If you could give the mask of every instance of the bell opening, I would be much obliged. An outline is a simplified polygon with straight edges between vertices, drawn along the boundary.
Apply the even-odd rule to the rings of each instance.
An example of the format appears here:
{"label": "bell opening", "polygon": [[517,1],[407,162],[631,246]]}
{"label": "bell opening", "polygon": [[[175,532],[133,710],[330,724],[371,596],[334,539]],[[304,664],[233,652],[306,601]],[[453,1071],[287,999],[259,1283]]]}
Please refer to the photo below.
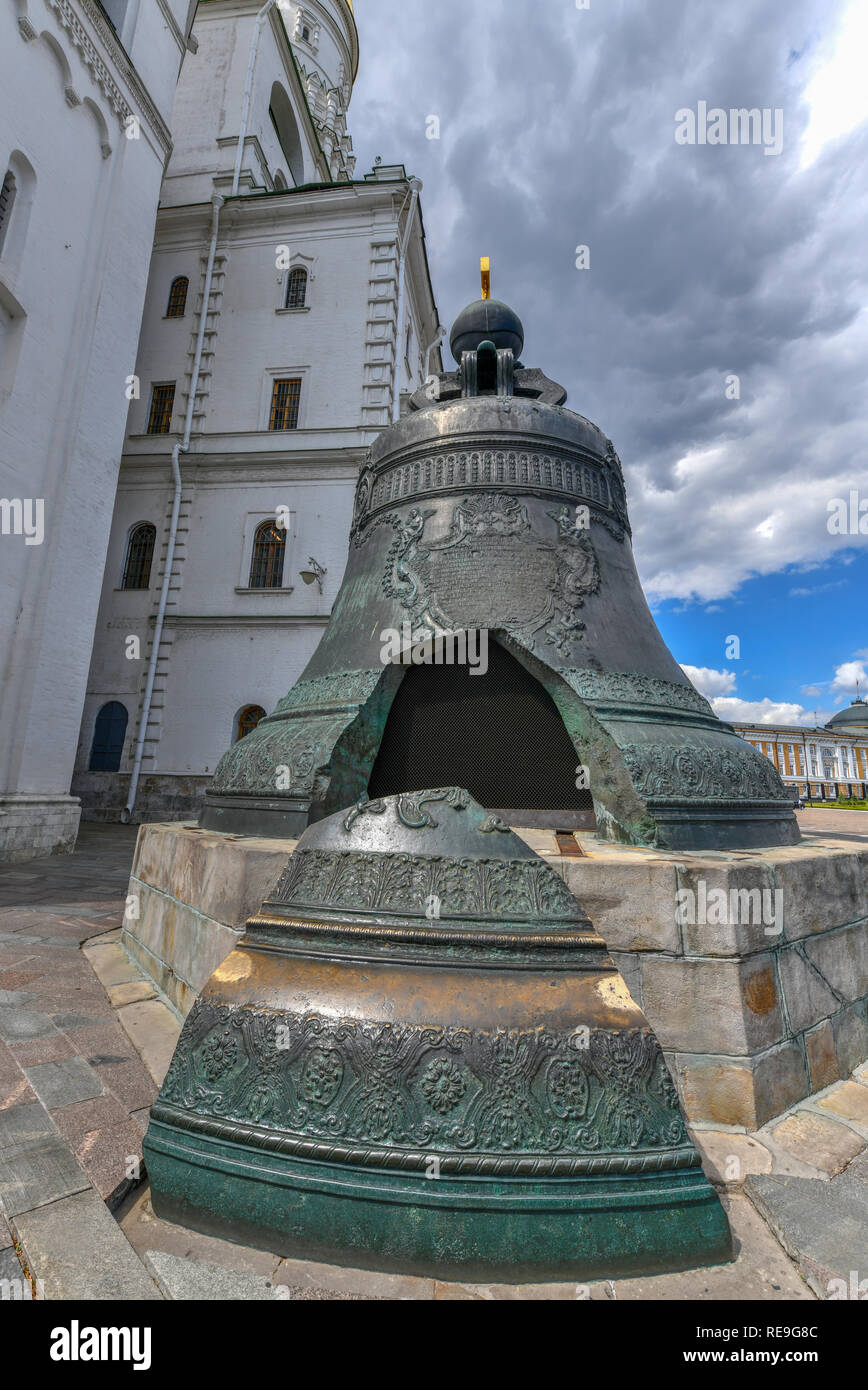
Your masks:
{"label": "bell opening", "polygon": [[445,639],[440,663],[409,666],[394,697],[368,784],[368,795],[373,799],[421,788],[455,786],[465,787],[480,804],[517,824],[568,829],[596,827],[591,791],[578,785],[580,759],[550,693],[491,634],[487,634],[487,670],[483,659],[473,664],[458,649],[458,637]]}

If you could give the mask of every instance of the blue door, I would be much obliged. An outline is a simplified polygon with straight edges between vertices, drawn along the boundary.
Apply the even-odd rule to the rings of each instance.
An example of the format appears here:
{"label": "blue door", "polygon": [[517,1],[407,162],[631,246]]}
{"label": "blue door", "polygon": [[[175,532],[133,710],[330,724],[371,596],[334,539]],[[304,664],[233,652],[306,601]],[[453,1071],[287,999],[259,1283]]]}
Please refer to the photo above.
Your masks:
{"label": "blue door", "polygon": [[106,704],[100,709],[96,719],[90,761],[89,770],[119,771],[128,720],[127,708],[119,702],[114,701]]}

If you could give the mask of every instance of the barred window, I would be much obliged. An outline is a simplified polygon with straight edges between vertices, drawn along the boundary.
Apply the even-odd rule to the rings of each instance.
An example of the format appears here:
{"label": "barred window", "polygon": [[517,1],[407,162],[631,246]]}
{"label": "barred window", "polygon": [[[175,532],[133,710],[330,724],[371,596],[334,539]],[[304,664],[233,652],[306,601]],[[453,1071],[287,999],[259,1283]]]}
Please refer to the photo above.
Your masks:
{"label": "barred window", "polygon": [[236,741],[239,741],[253,731],[264,717],[266,713],[265,709],[257,705],[250,705],[241,711],[237,719]]}
{"label": "barred window", "polygon": [[12,171],[8,170],[5,175],[0,192],[0,252],[2,252],[3,245],[8,228],[17,189],[15,177]]}
{"label": "barred window", "polygon": [[185,313],[189,282],[188,278],[182,276],[175,279],[171,285],[166,314],[167,318],[183,317]]}
{"label": "barred window", "polygon": [[298,424],[301,386],[301,378],[293,379],[275,379],[273,386],[269,425],[271,431],[296,429]]}
{"label": "barred window", "polygon": [[153,390],[149,420],[147,430],[147,434],[166,434],[170,432],[175,393],[175,383],[153,385]]}
{"label": "barred window", "polygon": [[308,281],[308,273],[306,269],[297,267],[292,269],[288,277],[285,307],[291,309],[305,307]]}
{"label": "barred window", "polygon": [[249,587],[253,589],[273,589],[282,587],[285,551],[286,532],[271,520],[261,523],[255,534],[252,556]]}
{"label": "barred window", "polygon": [[129,535],[122,584],[123,590],[147,589],[149,585],[152,560],[156,537],[156,527],[149,523],[140,523],[133,527]]}

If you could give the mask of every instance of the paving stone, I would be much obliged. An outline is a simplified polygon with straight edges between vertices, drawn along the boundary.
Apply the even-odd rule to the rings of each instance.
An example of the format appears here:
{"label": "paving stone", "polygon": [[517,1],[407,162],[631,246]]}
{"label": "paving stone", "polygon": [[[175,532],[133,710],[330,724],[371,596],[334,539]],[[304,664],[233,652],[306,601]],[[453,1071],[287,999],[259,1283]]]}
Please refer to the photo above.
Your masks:
{"label": "paving stone", "polygon": [[824,1097],[818,1100],[817,1104],[822,1108],[864,1126],[868,1126],[868,1087],[856,1081],[850,1081],[836,1088]]}
{"label": "paving stone", "polygon": [[32,1289],[14,1249],[10,1248],[0,1248],[0,1301],[33,1301]]}
{"label": "paving stone", "polygon": [[129,1119],[122,1123],[111,1127],[96,1129],[83,1135],[75,1144],[75,1153],[92,1184],[103,1199],[114,1207],[143,1178],[142,1149],[143,1137],[138,1127]]}
{"label": "paving stone", "polygon": [[746,1190],[786,1251],[798,1262],[810,1285],[821,1297],[829,1297],[829,1286],[833,1278],[849,1282],[851,1271],[859,1271],[859,1278],[864,1278],[868,1221],[868,1184],[845,1173],[829,1180],[761,1175],[749,1177]]}
{"label": "paving stone", "polygon": [[18,1076],[0,1086],[0,1111],[30,1103],[36,1100],[36,1095],[23,1073],[19,1072]]}
{"label": "paving stone", "polygon": [[87,1178],[63,1139],[54,1134],[0,1150],[0,1199],[9,1218],[90,1187]]}
{"label": "paving stone", "polygon": [[144,1260],[166,1297],[178,1301],[263,1301],[284,1298],[284,1294],[265,1276],[241,1272],[156,1250],[145,1251]]}
{"label": "paving stone", "polygon": [[126,1005],[157,997],[153,984],[145,980],[136,980],[128,983],[109,987],[108,991],[109,1001],[114,1009],[119,1009]]}
{"label": "paving stone", "polygon": [[100,982],[106,990],[110,986],[124,984],[141,979],[141,972],[130,960],[119,944],[114,943],[106,945],[100,944],[85,946],[83,952]]}
{"label": "paving stone", "polygon": [[83,1028],[89,1028],[93,1026],[112,1022],[112,1013],[106,1013],[104,1006],[101,1012],[94,1014],[77,1014],[64,1013],[53,1015],[54,1022],[61,1031],[68,1032],[73,1032]]}
{"label": "paving stone", "polygon": [[121,1058],[113,1062],[101,1062],[91,1059],[93,1065],[108,1090],[117,1097],[130,1113],[136,1110],[151,1106],[156,1098],[158,1089],[150,1073],[137,1056],[134,1060]]}
{"label": "paving stone", "polygon": [[10,1247],[13,1242],[12,1234],[4,1215],[0,1211],[0,1250],[4,1250]]}
{"label": "paving stone", "polygon": [[35,1099],[31,1102],[0,1111],[0,1151],[15,1147],[45,1135],[54,1135],[56,1131],[51,1119],[43,1105]]}
{"label": "paving stone", "polygon": [[15,1224],[30,1271],[44,1282],[46,1299],[79,1301],[158,1300],[161,1296],[149,1274],[97,1193],[90,1188],[18,1217]]}
{"label": "paving stone", "polygon": [[0,986],[7,990],[16,990],[41,979],[43,973],[41,969],[14,968],[0,971]]}
{"label": "paving stone", "polygon": [[26,1070],[28,1080],[45,1106],[50,1110],[93,1098],[102,1093],[103,1088],[100,1076],[79,1056],[62,1061],[46,1063]]}
{"label": "paving stone", "polygon": [[40,1039],[11,1044],[11,1052],[19,1066],[23,1068],[34,1066],[47,1062],[59,1061],[77,1055],[71,1039],[62,1033],[55,1033]]}
{"label": "paving stone", "polygon": [[113,1095],[101,1094],[94,1098],[71,1104],[52,1111],[51,1118],[58,1130],[73,1146],[86,1134],[96,1130],[109,1128],[127,1122],[130,1118],[127,1111]]}
{"label": "paving stone", "polygon": [[868,1149],[866,1149],[849,1164],[846,1170],[846,1176],[868,1182]]}
{"label": "paving stone", "polygon": [[172,1012],[158,998],[138,1003],[131,1004],[122,1009],[118,1016],[131,1041],[157,1084],[162,1084],[180,1035],[181,1025]]}
{"label": "paving stone", "polygon": [[691,1129],[691,1135],[700,1153],[705,1173],[714,1185],[729,1190],[739,1190],[743,1185],[746,1177],[751,1173],[763,1173],[772,1171],[772,1158],[767,1149],[753,1136],[730,1132]]}
{"label": "paving stone", "polygon": [[144,1135],[147,1131],[150,1119],[150,1108],[143,1108],[132,1113],[131,1117],[133,1121]]}
{"label": "paving stone", "polygon": [[49,1015],[38,1010],[32,1010],[6,1007],[0,1009],[0,1036],[7,1042],[23,1039],[38,1038],[57,1031],[55,1024]]}
{"label": "paving stone", "polygon": [[14,990],[6,988],[0,988],[0,1007],[21,1007],[31,1002],[39,996],[31,992],[20,990]]}
{"label": "paving stone", "polygon": [[845,1126],[807,1111],[797,1111],[772,1128],[770,1132],[775,1142],[801,1160],[831,1177],[843,1171],[854,1157],[865,1147],[863,1141]]}

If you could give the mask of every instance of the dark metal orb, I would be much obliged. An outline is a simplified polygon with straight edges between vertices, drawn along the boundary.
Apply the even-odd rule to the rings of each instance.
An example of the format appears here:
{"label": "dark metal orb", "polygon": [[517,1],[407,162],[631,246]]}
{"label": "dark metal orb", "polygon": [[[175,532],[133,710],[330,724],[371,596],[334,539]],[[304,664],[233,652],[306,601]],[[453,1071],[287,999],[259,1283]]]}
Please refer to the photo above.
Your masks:
{"label": "dark metal orb", "polygon": [[520,356],[524,343],[524,332],[522,323],[518,316],[509,306],[498,300],[490,299],[476,301],[463,309],[454,322],[450,337],[450,347],[456,361],[460,364],[462,352],[476,351],[484,340],[489,340],[499,349],[511,349],[516,359]]}

